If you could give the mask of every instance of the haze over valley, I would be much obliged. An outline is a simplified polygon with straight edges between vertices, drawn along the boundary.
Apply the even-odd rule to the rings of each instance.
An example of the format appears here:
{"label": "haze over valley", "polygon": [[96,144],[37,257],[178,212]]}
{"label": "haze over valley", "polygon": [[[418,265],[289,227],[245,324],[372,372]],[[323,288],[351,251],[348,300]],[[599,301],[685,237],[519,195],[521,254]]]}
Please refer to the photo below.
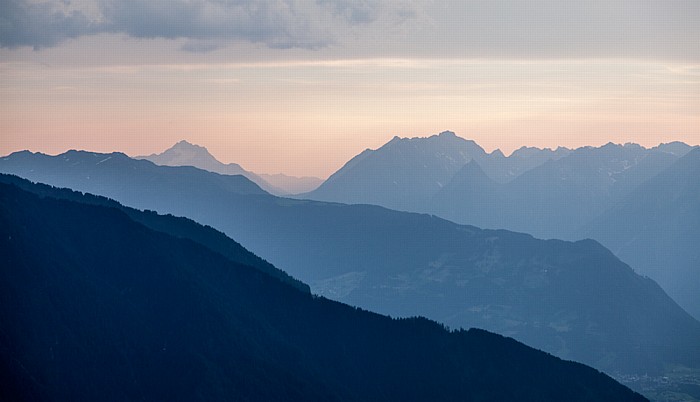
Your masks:
{"label": "haze over valley", "polygon": [[630,0],[235,0],[0,0],[0,402],[9,401],[339,401],[615,401],[700,402],[700,2],[693,0],[636,1]]}
{"label": "haze over valley", "polygon": [[[628,265],[601,244],[576,234],[601,228],[601,220],[617,208],[635,204],[632,196],[657,182],[694,185],[692,173],[680,174],[698,166],[698,149],[677,142],[648,149],[632,144],[594,148],[546,150],[524,148],[507,157],[497,152],[487,154],[476,144],[446,131],[430,138],[395,139],[378,151],[364,151],[314,191],[294,198],[276,198],[248,179],[246,170],[239,175],[224,175],[211,171],[222,167],[205,148],[181,141],[162,154],[185,153],[188,159],[165,161],[168,166],[119,153],[108,154],[74,151],[55,156],[26,152],[14,153],[0,159],[0,171],[40,182],[108,197],[132,207],[188,217],[219,230],[309,286],[312,293],[394,317],[424,316],[453,328],[483,328],[512,338],[565,359],[586,363],[620,379],[643,375],[668,376],[670,367],[700,368],[700,322],[689,314],[699,302],[694,292],[693,242],[677,245],[677,260],[685,263],[645,272],[649,265]],[[431,215],[404,212],[368,205],[379,198],[361,200],[360,196],[391,197],[398,193],[417,210],[432,205],[444,189],[461,188],[467,196],[454,198],[455,206],[483,219],[510,200],[503,193],[529,175],[539,178],[539,193],[518,200],[510,215],[499,216],[507,229],[507,216],[515,217],[514,225],[543,222],[545,215],[533,216],[538,202],[550,205],[548,226],[533,226],[531,231],[562,230],[554,234],[574,241],[546,240],[515,232],[483,229],[442,219],[438,209]],[[304,200],[330,188],[345,190],[346,204]],[[586,221],[581,202],[598,207],[601,212]],[[669,290],[683,296],[682,289],[690,290],[679,307]],[[692,203],[675,212],[686,216],[698,207]],[[429,186],[427,178],[444,180],[447,184]],[[650,208],[646,197],[638,197],[643,208]],[[486,201],[470,203],[468,194]],[[338,185],[352,178],[357,185]],[[644,252],[656,255],[648,242]],[[597,198],[579,200],[581,193]],[[639,223],[640,216],[627,220]],[[491,176],[480,167],[480,160]]]}

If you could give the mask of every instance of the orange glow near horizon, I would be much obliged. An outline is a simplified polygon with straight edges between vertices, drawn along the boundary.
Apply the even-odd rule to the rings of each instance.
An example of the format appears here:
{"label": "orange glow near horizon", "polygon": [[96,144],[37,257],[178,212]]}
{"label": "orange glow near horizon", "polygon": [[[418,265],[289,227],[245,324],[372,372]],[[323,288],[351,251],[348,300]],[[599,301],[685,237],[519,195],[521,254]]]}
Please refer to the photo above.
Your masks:
{"label": "orange glow near horizon", "polygon": [[254,172],[327,177],[365,148],[376,149],[396,135],[403,137],[429,136],[449,129],[462,138],[473,139],[488,151],[498,148],[507,154],[522,146],[569,147],[635,142],[648,147],[675,140],[700,145],[700,68],[645,62],[603,61],[548,61],[525,63],[501,61],[463,62],[434,60],[397,63],[378,62],[345,62],[257,66],[239,65],[203,65],[193,69],[156,66],[115,69],[53,69],[37,66],[4,64],[0,68],[0,155],[26,149],[53,154],[75,148],[101,152],[121,151],[133,156],[160,152],[182,139],[205,146],[222,162],[235,162]]}

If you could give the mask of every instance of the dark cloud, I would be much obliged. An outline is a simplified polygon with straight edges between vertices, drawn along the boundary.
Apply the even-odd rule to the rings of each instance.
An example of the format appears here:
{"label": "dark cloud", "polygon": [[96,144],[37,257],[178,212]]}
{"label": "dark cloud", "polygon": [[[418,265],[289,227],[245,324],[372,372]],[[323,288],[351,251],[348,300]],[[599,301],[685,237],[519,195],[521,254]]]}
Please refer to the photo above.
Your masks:
{"label": "dark cloud", "polygon": [[182,49],[200,51],[221,47],[225,41],[243,41],[264,44],[273,48],[322,48],[338,40],[337,34],[352,25],[368,23],[377,20],[380,2],[376,0],[355,1],[339,0],[319,0],[315,2],[308,0],[172,0],[167,2],[154,0],[95,0],[101,16],[93,21],[80,11],[65,12],[64,8],[71,3],[63,0],[53,2],[33,3],[20,0],[3,0],[0,10],[0,46],[7,47],[30,46],[37,48],[53,46],[67,39],[101,32],[122,33],[135,38],[189,39]]}
{"label": "dark cloud", "polygon": [[187,52],[196,53],[205,53],[213,51],[222,48],[226,46],[226,44],[218,41],[204,41],[190,40],[181,45],[180,49]]}
{"label": "dark cloud", "polygon": [[317,0],[317,2],[320,6],[329,7],[334,15],[340,16],[352,24],[359,24],[370,23],[376,20],[378,16],[381,4],[379,0]]}
{"label": "dark cloud", "polygon": [[[700,60],[700,0],[694,0],[439,0],[70,0],[36,3],[43,0],[0,0],[0,47],[32,46],[38,48],[53,46],[71,38],[102,32],[122,34],[135,38],[157,38],[183,41],[180,50],[191,52],[207,52],[239,42],[260,44],[272,49],[323,49],[333,57],[361,58],[370,57],[507,58],[626,58]],[[83,13],[79,5],[89,4],[94,13]]]}
{"label": "dark cloud", "polygon": [[36,49],[53,46],[68,39],[99,32],[102,28],[99,24],[92,21],[84,14],[78,11],[67,12],[58,8],[58,4],[46,3],[31,3],[20,0],[1,0],[0,5],[0,47],[14,48],[24,46],[30,46]]}
{"label": "dark cloud", "polygon": [[156,1],[130,0],[102,1],[102,11],[109,24],[109,30],[124,33],[135,38],[157,38],[202,40],[238,40],[266,44],[272,47],[314,47],[326,45],[329,38],[317,37],[308,15],[292,1],[246,1],[202,0],[186,1],[182,0],[170,1],[163,8],[163,3]]}

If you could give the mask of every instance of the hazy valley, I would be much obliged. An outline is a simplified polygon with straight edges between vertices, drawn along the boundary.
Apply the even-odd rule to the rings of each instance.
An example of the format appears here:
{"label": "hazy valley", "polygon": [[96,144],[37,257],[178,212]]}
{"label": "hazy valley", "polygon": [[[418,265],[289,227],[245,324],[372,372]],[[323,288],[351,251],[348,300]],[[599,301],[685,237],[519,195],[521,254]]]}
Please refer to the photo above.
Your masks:
{"label": "hazy valley", "polygon": [[[56,156],[19,152],[0,159],[0,172],[14,174],[35,181],[108,197],[128,206],[187,217],[220,230],[248,249],[308,285],[314,294],[394,317],[424,316],[454,328],[481,328],[505,335],[559,357],[588,364],[652,394],[660,389],[677,390],[678,384],[650,384],[631,379],[649,376],[660,378],[679,368],[700,370],[700,324],[667,295],[669,284],[683,283],[686,289],[695,286],[688,279],[699,273],[679,263],[657,280],[635,264],[619,258],[595,241],[540,240],[527,234],[462,225],[430,215],[395,211],[376,206],[333,203],[274,197],[241,175],[224,175],[188,166],[160,166],[117,153],[107,154],[73,151]],[[514,216],[515,227],[542,219],[542,215],[521,215],[539,203],[562,207],[534,232],[558,228],[560,238],[585,238],[587,232],[612,233],[601,220],[615,208],[634,208],[635,194],[662,183],[673,183],[675,205],[685,206],[667,210],[685,215],[698,211],[692,191],[696,150],[678,143],[649,150],[633,145],[551,151],[526,148],[509,157],[479,151],[479,147],[449,133],[408,142],[422,157],[401,151],[403,162],[389,161],[386,166],[402,166],[402,170],[380,169],[381,157],[363,169],[363,159],[372,159],[370,150],[354,159],[317,189],[318,193],[337,182],[355,169],[365,171],[367,183],[377,188],[350,192],[353,198],[387,186],[393,174],[413,169],[414,173],[391,181],[404,184],[404,201],[420,203],[405,192],[423,190],[423,202],[439,210],[440,194],[450,194],[455,206],[485,220],[506,201],[521,206],[500,217]],[[188,164],[214,158],[203,148],[180,142],[175,146],[192,152]],[[435,179],[439,173],[453,176],[428,197],[425,177]],[[527,188],[551,194],[508,200],[506,196]],[[676,248],[680,263],[694,252],[690,240]],[[156,230],[173,224],[153,224],[128,211],[131,218]],[[304,292],[307,286],[293,279],[274,274]],[[693,394],[694,375],[681,381],[691,387],[682,392]],[[691,217],[686,226],[671,225],[669,229],[694,230]],[[578,214],[583,204],[595,207],[590,215]],[[648,211],[661,205],[657,202],[637,203]],[[652,236],[643,247],[654,254],[655,241]],[[625,218],[621,223],[644,225],[639,219]],[[451,157],[433,149],[456,149]],[[214,251],[226,255],[231,249],[220,245]],[[74,199],[70,192],[50,197]],[[593,197],[581,201],[576,195],[585,193]],[[694,293],[682,300],[692,306]],[[465,150],[455,146],[454,142],[466,143]],[[561,221],[568,212],[571,216],[566,225]],[[623,234],[633,230],[620,225]],[[424,141],[432,148],[420,150]],[[296,197],[315,196],[315,192]]]}
{"label": "hazy valley", "polygon": [[526,402],[599,401],[700,402],[700,7],[700,0],[633,1],[629,0],[439,0],[0,0],[0,402],[189,401],[411,401]]}

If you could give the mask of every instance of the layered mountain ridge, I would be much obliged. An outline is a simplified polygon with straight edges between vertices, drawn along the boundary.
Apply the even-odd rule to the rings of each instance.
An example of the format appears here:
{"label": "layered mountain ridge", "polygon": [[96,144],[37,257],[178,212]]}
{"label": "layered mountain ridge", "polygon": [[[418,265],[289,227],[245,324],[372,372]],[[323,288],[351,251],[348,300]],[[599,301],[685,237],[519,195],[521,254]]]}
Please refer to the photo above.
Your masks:
{"label": "layered mountain ridge", "polygon": [[658,281],[677,301],[696,317],[700,315],[700,250],[697,246],[700,242],[700,148],[695,148],[656,176],[644,182],[613,207],[581,229],[580,235],[598,239],[623,259],[642,272]]}
{"label": "layered mountain ridge", "polygon": [[[505,334],[562,357],[590,364],[609,373],[661,373],[668,364],[699,366],[700,324],[678,307],[653,281],[639,276],[596,242],[542,241],[523,234],[458,225],[433,216],[398,212],[367,205],[354,206],[274,197],[261,191],[237,191],[213,173],[198,171],[202,178],[196,184],[211,183],[205,188],[179,183],[194,174],[190,168],[170,168],[123,157],[101,162],[110,156],[84,152],[65,157],[23,153],[0,159],[0,171],[16,174],[29,179],[107,196],[133,207],[185,216],[223,231],[286,272],[310,284],[314,293],[393,316],[424,315],[456,328],[479,327]],[[114,172],[130,172],[125,177]],[[254,184],[241,184],[246,190]],[[209,174],[218,179],[205,179]]]}
{"label": "layered mountain ridge", "polygon": [[547,149],[521,148],[507,158],[498,150],[488,154],[476,142],[458,137],[454,132],[446,131],[428,138],[401,138],[397,136],[377,150],[366,150],[348,162],[342,168],[332,175],[317,189],[309,193],[299,195],[298,198],[306,198],[324,201],[351,203],[366,203],[384,206],[392,209],[412,211],[425,211],[433,196],[447,185],[457,171],[467,163],[473,160],[480,164],[491,179],[499,183],[508,182],[521,173],[551,158],[558,158],[568,154],[568,149],[560,148],[555,151]]}
{"label": "layered mountain ridge", "polygon": [[280,195],[303,193],[315,189],[323,180],[313,177],[297,177],[280,174],[257,174],[246,170],[238,164],[234,163],[225,164],[219,161],[204,147],[183,140],[159,154],[152,154],[148,156],[139,156],[134,158],[148,160],[158,165],[169,166],[191,166],[216,173],[228,175],[243,175],[271,194]]}
{"label": "layered mountain ridge", "polygon": [[[649,148],[630,143],[621,145],[609,143],[599,147],[585,147],[574,149],[541,150],[536,148],[521,148],[505,158],[498,152],[487,154],[476,144],[449,133],[423,138],[395,139],[375,151],[368,150],[346,165],[315,191],[305,194],[305,198],[348,203],[373,204],[401,210],[434,214],[457,223],[529,233],[536,237],[575,240],[591,237],[602,242],[640,273],[658,281],[671,296],[696,317],[700,318],[700,271],[692,239],[696,239],[692,229],[680,229],[684,224],[672,226],[649,222],[664,215],[668,222],[694,222],[700,202],[687,201],[681,208],[672,205],[673,191],[659,192],[662,186],[653,182],[658,175],[679,188],[696,184],[699,177],[688,173],[665,174],[694,148],[678,141]],[[470,156],[461,159],[432,151],[441,147],[464,151],[468,145],[472,151],[463,153]],[[449,171],[432,168],[442,163],[450,166]],[[646,199],[665,198],[652,207]],[[398,144],[405,148],[413,148],[410,154],[402,152]],[[620,238],[611,235],[622,231],[628,233]],[[647,241],[636,241],[634,236],[645,237]],[[650,223],[645,227],[638,226],[638,222]],[[406,155],[400,164],[394,161]]]}
{"label": "layered mountain ridge", "polygon": [[[501,400],[505,399],[550,400],[645,400],[605,375],[583,365],[566,362],[503,337],[478,330],[452,332],[424,319],[395,320],[312,296],[251,267],[239,264],[194,241],[147,228],[131,218],[141,213],[98,204],[90,195],[62,193],[63,199],[53,198],[48,188],[22,183],[24,190],[11,183],[0,183],[0,251],[5,266],[0,271],[0,326],[0,396],[7,401],[33,400],[180,401],[230,400],[253,401],[286,400],[364,401],[369,400]],[[257,259],[242,249],[240,257],[251,261]]]}

